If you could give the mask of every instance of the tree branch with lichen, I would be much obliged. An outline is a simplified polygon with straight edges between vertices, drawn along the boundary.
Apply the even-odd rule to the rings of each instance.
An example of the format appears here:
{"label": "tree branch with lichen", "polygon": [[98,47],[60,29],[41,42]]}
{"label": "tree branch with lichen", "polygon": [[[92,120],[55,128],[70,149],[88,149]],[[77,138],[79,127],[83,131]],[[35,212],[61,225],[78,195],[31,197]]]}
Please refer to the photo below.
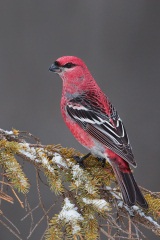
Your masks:
{"label": "tree branch with lichen", "polygon": [[[122,197],[115,179],[112,169],[107,162],[104,169],[100,162],[93,156],[88,157],[85,161],[85,169],[81,168],[75,161],[73,157],[76,155],[81,157],[81,154],[74,149],[68,149],[58,145],[42,145],[38,138],[35,138],[32,134],[15,130],[7,131],[0,129],[0,165],[3,170],[2,179],[0,182],[1,186],[0,195],[0,199],[13,203],[13,197],[16,197],[19,201],[22,208],[23,204],[19,198],[17,191],[27,195],[30,187],[29,181],[23,171],[22,167],[18,162],[16,158],[18,156],[34,165],[37,170],[43,172],[47,179],[51,191],[62,197],[63,202],[61,211],[50,219],[48,216],[49,226],[46,230],[45,235],[45,239],[49,240],[54,239],[64,239],[64,237],[72,239],[84,239],[91,240],[98,239],[101,234],[111,239],[121,239],[121,237],[129,239],[140,239],[143,234],[140,230],[141,225],[152,231],[160,237],[160,226],[158,222],[160,211],[160,193],[153,193],[147,189],[141,188],[145,197],[149,204],[149,209],[146,211],[137,206],[134,206],[130,208],[123,203]],[[8,184],[12,190],[13,196],[9,196],[3,189],[3,184]],[[34,139],[34,143],[29,143],[28,140]],[[47,211],[44,210],[44,215],[47,216]],[[18,234],[17,238],[21,239]],[[1,215],[3,210],[0,210]],[[32,230],[29,236],[31,236]]]}

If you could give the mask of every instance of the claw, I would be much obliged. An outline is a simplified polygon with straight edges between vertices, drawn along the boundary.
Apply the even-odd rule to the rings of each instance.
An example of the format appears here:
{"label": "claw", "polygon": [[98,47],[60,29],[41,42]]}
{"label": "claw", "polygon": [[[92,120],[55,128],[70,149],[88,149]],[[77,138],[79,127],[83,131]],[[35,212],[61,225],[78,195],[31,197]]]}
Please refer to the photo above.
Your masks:
{"label": "claw", "polygon": [[86,155],[82,157],[76,156],[73,157],[75,161],[79,164],[80,167],[85,168],[85,167],[84,163],[83,163],[85,159],[89,157],[91,154],[92,153],[90,153],[86,154]]}
{"label": "claw", "polygon": [[102,167],[104,168],[105,167],[106,159],[105,158],[101,158],[97,157],[98,161],[101,162],[102,162]]}

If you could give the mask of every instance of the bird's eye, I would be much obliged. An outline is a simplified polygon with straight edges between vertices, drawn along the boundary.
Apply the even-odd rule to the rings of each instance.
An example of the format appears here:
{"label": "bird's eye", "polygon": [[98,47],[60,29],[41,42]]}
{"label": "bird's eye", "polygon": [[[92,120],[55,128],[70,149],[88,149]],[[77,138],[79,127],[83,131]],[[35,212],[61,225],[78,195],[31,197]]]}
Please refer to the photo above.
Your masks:
{"label": "bird's eye", "polygon": [[68,62],[70,63],[65,64],[63,67],[67,68],[71,68],[75,66],[75,64]]}
{"label": "bird's eye", "polygon": [[55,61],[54,64],[56,66],[60,66],[59,62],[57,61]]}

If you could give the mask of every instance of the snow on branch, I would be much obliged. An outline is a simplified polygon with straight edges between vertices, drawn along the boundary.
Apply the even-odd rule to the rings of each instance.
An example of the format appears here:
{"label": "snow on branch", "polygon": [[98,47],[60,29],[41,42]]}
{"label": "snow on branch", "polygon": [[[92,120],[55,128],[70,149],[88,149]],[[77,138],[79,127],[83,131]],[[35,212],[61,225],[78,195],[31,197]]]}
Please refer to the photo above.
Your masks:
{"label": "snow on branch", "polygon": [[[104,169],[101,164],[95,157],[91,156],[85,161],[85,169],[81,168],[74,160],[75,155],[82,156],[77,150],[64,148],[59,145],[42,145],[39,140],[29,133],[25,132],[21,132],[17,130],[7,131],[0,129],[0,165],[5,174],[3,176],[3,181],[0,181],[0,185],[7,184],[14,190],[14,196],[19,199],[15,190],[24,194],[28,193],[30,186],[29,181],[24,173],[21,165],[17,160],[17,155],[25,161],[32,163],[37,169],[44,173],[48,181],[50,190],[62,197],[63,203],[62,209],[58,214],[54,215],[50,221],[49,226],[45,234],[45,238],[49,240],[54,239],[62,239],[66,236],[75,239],[84,239],[91,240],[98,239],[101,233],[112,239],[120,238],[120,235],[128,239],[141,239],[142,234],[139,228],[142,225],[160,237],[160,226],[158,222],[160,211],[160,194],[141,188],[149,204],[149,210],[144,210],[138,206],[129,207],[124,204],[122,197],[115,180],[114,174],[111,167],[107,163]],[[0,191],[0,199],[7,200],[13,203],[13,197],[9,196],[5,193]],[[124,219],[129,221],[124,226]],[[30,142],[26,142],[29,138]],[[114,188],[110,186],[114,184]]]}

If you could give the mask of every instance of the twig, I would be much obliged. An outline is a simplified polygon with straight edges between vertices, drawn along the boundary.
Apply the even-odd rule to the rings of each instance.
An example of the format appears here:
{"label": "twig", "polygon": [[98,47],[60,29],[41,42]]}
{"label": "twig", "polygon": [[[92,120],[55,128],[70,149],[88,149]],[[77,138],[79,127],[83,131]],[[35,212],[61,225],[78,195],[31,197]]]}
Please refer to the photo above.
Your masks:
{"label": "twig", "polygon": [[2,214],[3,218],[11,224],[19,234],[20,234],[20,233],[19,229],[14,225],[16,224],[13,224],[13,222],[7,218],[4,214]]}
{"label": "twig", "polygon": [[38,207],[39,209],[40,204],[40,202],[36,207],[30,210],[29,211],[21,220],[22,221],[26,219],[30,214],[31,216],[31,213],[37,209]]}
{"label": "twig", "polygon": [[13,202],[14,202],[12,197],[5,193],[0,190],[0,201],[2,199],[13,204]]}
{"label": "twig", "polygon": [[[23,203],[18,196],[13,188],[10,183],[7,183],[3,181],[0,181],[0,183],[2,183],[10,187],[13,193],[17,199],[20,204],[23,209],[24,207]],[[12,199],[11,196],[10,198]],[[13,201],[12,202],[13,204]]]}
{"label": "twig", "polygon": [[129,215],[128,216],[128,239],[131,239],[132,237],[131,223],[131,219]]}
{"label": "twig", "polygon": [[5,227],[16,237],[20,240],[22,240],[22,238],[15,233],[11,228],[2,221],[0,219],[0,223]]}
{"label": "twig", "polygon": [[[4,179],[4,175],[2,175],[2,179],[1,184],[2,182],[1,186],[1,190],[0,188],[1,192],[3,192],[3,187]],[[1,204],[1,197],[0,199],[0,206]]]}
{"label": "twig", "polygon": [[39,240],[43,240],[44,236],[45,236],[46,232],[48,229],[48,227],[47,227],[42,235],[41,239]]}
{"label": "twig", "polygon": [[[19,134],[22,134],[23,138],[24,136],[23,134],[27,135],[29,138],[33,138],[37,143],[37,144],[41,144],[40,139],[32,134],[26,131],[19,131]],[[27,136],[25,136],[25,137],[26,137]]]}
{"label": "twig", "polygon": [[103,229],[100,227],[100,231],[106,236],[108,237],[108,240],[115,240],[115,238],[114,238]]}
{"label": "twig", "polygon": [[[28,236],[27,239],[29,239],[35,230],[43,220],[44,219],[46,215],[43,215],[41,219],[37,222],[37,225],[36,223],[34,227]],[[46,212],[47,215],[53,207],[54,207],[55,203],[53,204],[52,205]]]}
{"label": "twig", "polygon": [[137,237],[138,235],[139,237],[139,232],[143,238],[147,238],[146,237],[142,232],[141,230],[140,232],[140,230],[134,222],[132,220],[132,223],[135,229]]}
{"label": "twig", "polygon": [[20,204],[22,208],[24,208],[24,204],[23,203],[18,196],[13,188],[11,186],[11,189],[17,199]]}
{"label": "twig", "polygon": [[45,207],[44,209],[44,204],[43,204],[41,195],[40,191],[39,180],[39,173],[37,169],[35,169],[36,171],[36,180],[37,186],[38,196],[40,204],[41,207],[46,217],[47,223],[48,226],[49,217],[46,212]]}

